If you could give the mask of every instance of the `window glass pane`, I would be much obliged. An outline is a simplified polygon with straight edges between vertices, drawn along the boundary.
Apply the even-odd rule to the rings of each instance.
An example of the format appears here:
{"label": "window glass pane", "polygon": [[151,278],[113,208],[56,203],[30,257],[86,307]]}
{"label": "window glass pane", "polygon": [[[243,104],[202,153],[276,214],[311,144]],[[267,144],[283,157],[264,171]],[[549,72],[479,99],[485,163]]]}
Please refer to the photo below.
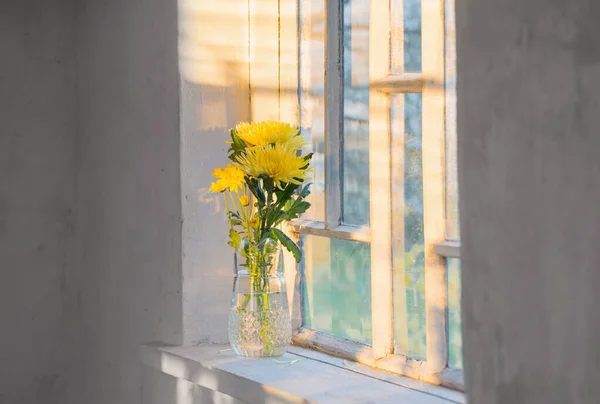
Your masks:
{"label": "window glass pane", "polygon": [[421,0],[391,0],[391,73],[396,74],[407,72],[421,72]]}
{"label": "window glass pane", "polygon": [[343,222],[348,224],[363,225],[369,223],[369,80],[369,0],[344,0],[344,29],[343,36],[344,58],[344,107],[343,144]]}
{"label": "window glass pane", "polygon": [[459,228],[458,195],[457,162],[457,146],[456,89],[456,43],[454,10],[455,4],[455,0],[446,0],[446,22],[445,26],[446,38],[445,43],[446,65],[446,180],[447,184],[446,201],[447,231],[447,238],[452,239],[458,239],[460,235]]}
{"label": "window glass pane", "polygon": [[425,274],[424,267],[423,200],[422,155],[422,129],[422,94],[400,94],[391,96],[392,168],[392,210],[393,285],[395,353],[422,360],[426,359]]}
{"label": "window glass pane", "polygon": [[312,206],[304,216],[309,219],[323,221],[325,197],[324,192],[324,74],[325,29],[324,10],[324,0],[300,0],[300,45],[299,66],[300,92],[299,96],[300,110],[300,124],[302,132],[309,144],[306,151],[315,153],[312,159],[313,172],[312,177],[312,192],[308,199]]}
{"label": "window glass pane", "polygon": [[455,258],[447,258],[448,294],[448,359],[448,366],[452,368],[462,369],[463,365],[462,358],[461,307],[460,303],[461,299],[461,279],[460,260]]}
{"label": "window glass pane", "polygon": [[304,327],[321,331],[337,337],[353,340],[370,345],[372,340],[371,307],[370,245],[366,243],[356,242],[313,236],[302,236],[302,244],[304,253],[303,268],[303,305]]}

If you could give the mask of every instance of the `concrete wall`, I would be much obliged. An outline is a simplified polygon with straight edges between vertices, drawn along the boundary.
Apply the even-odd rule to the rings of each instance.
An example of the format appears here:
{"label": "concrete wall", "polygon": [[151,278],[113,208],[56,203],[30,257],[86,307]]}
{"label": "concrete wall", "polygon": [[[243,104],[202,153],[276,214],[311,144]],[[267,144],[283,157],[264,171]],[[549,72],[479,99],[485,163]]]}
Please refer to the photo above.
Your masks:
{"label": "concrete wall", "polygon": [[76,364],[77,346],[77,300],[75,283],[73,245],[75,237],[75,141],[76,91],[73,2],[69,0],[23,0],[0,2],[0,294],[0,404],[64,404],[70,395],[69,378]]}
{"label": "concrete wall", "polygon": [[78,3],[77,31],[79,68],[80,126],[78,193],[78,220],[81,230],[81,271],[82,343],[84,347],[80,378],[76,384],[81,388],[78,403],[92,404],[139,403],[142,377],[138,354],[139,345],[143,342],[159,340],[177,344],[182,340],[181,255],[181,205],[179,161],[179,79],[177,61],[177,0],[125,0],[119,1],[83,0]]}
{"label": "concrete wall", "polygon": [[[227,245],[226,224],[221,196],[207,194],[213,168],[226,163],[228,128],[250,117],[250,88],[268,97],[257,97],[255,111],[273,119],[279,116],[279,64],[277,0],[258,0],[251,16],[247,0],[202,1],[122,0],[40,1],[28,0],[0,5],[0,49],[7,60],[0,67],[1,126],[0,261],[3,270],[15,272],[10,282],[0,284],[2,324],[0,343],[15,348],[0,356],[0,403],[136,403],[154,382],[151,378],[143,387],[137,349],[141,343],[157,340],[173,343],[227,342],[227,323],[232,277],[232,251]],[[256,67],[252,86],[249,74],[249,19],[253,21],[255,40],[270,44],[265,56],[254,51],[255,59],[264,64]],[[295,16],[295,2],[288,0],[285,7]],[[295,111],[295,100],[288,106]]]}
{"label": "concrete wall", "polygon": [[521,403],[600,403],[600,292],[600,88],[600,3],[592,0],[555,1],[551,0],[466,0],[457,2],[459,174],[463,269],[463,312],[466,382],[470,404]]}
{"label": "concrete wall", "polygon": [[183,225],[182,229],[183,251],[182,274],[184,279],[183,288],[184,343],[189,344],[212,342],[227,343],[227,325],[233,274],[233,253],[227,242],[227,226],[223,196],[209,193],[208,188],[213,180],[212,172],[215,167],[223,167],[227,162],[227,149],[228,129],[249,118],[248,25],[248,0],[199,1],[195,0],[181,0],[179,12],[180,29],[179,44],[179,60],[181,75],[181,181]]}

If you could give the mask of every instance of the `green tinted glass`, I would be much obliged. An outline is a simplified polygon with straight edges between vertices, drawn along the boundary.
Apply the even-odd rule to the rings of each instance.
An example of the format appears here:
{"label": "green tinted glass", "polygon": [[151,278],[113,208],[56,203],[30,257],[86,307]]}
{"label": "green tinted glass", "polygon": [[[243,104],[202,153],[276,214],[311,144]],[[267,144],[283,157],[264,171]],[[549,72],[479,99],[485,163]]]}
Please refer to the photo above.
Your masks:
{"label": "green tinted glass", "polygon": [[447,258],[448,308],[448,366],[452,368],[462,369],[463,365],[462,356],[461,311],[461,307],[460,303],[461,297],[461,279],[460,260],[456,258]]}
{"label": "green tinted glass", "polygon": [[391,102],[392,165],[392,224],[394,331],[395,353],[421,360],[426,360],[426,323],[423,212],[422,133],[422,95],[418,94],[392,95]]}
{"label": "green tinted glass", "polygon": [[338,337],[368,344],[372,342],[371,304],[370,245],[365,243],[348,241],[314,236],[303,236],[302,241],[304,253],[304,259],[302,264],[303,292],[304,296],[303,303],[304,327],[314,329]]}

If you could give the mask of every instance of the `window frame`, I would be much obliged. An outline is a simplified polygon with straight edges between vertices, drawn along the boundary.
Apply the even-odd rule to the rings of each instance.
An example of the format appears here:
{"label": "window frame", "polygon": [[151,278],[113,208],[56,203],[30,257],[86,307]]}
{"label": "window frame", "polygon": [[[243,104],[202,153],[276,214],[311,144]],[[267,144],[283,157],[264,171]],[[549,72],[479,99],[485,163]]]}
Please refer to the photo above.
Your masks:
{"label": "window frame", "polygon": [[[448,368],[447,287],[446,258],[460,258],[460,241],[446,239],[447,230],[446,215],[447,163],[445,154],[449,149],[446,140],[446,72],[449,67],[445,59],[446,36],[445,27],[446,19],[453,18],[453,10],[445,10],[445,0],[421,0],[422,73],[390,74],[390,0],[370,0],[369,53],[369,144],[370,226],[355,226],[342,223],[342,180],[341,176],[343,119],[343,2],[339,0],[325,0],[325,218],[324,222],[302,219],[289,223],[289,231],[298,239],[303,234],[370,243],[371,251],[372,346],[331,336],[318,331],[302,328],[301,282],[295,281],[295,327],[293,343],[395,373],[461,390],[465,389],[462,370]],[[390,102],[391,94],[422,93],[423,214],[424,220],[427,361],[416,360],[394,353],[392,277],[392,171],[404,168],[392,168],[390,125]]]}

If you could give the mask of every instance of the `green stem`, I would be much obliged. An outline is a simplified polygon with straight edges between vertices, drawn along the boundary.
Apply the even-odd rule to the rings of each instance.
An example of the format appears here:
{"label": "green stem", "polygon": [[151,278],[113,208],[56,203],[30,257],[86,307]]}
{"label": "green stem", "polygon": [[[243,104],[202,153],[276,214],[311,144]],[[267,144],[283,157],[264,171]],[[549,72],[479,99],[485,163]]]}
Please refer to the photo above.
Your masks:
{"label": "green stem", "polygon": [[[249,204],[246,207],[242,206],[242,214],[243,226],[246,232],[248,238],[252,241],[252,234],[250,224],[250,220],[252,216],[252,204],[249,198]],[[244,195],[247,199],[248,197],[247,193],[247,189],[245,186],[244,188]]]}
{"label": "green stem", "polygon": [[242,302],[239,308],[239,312],[246,312],[251,301],[255,304],[248,315],[256,318],[259,322],[258,335],[262,342],[265,355],[269,356],[273,354],[275,349],[274,336],[274,326],[272,316],[270,312],[270,298],[271,286],[269,276],[274,254],[263,251],[263,246],[253,246],[253,250],[247,257],[247,265],[250,278],[250,290],[246,293]]}
{"label": "green stem", "polygon": [[264,237],[266,232],[266,225],[267,217],[269,216],[271,205],[273,201],[273,193],[271,189],[267,189],[267,195],[265,211],[263,211],[262,218],[260,239],[261,241]]}
{"label": "green stem", "polygon": [[227,198],[226,192],[227,191],[223,192],[223,195],[225,203],[226,210],[227,214],[227,218],[229,219],[229,215],[230,209],[229,211],[229,206]]}
{"label": "green stem", "polygon": [[244,312],[250,300],[252,295],[250,294],[246,294],[244,298],[244,300],[242,304],[240,310]]}

